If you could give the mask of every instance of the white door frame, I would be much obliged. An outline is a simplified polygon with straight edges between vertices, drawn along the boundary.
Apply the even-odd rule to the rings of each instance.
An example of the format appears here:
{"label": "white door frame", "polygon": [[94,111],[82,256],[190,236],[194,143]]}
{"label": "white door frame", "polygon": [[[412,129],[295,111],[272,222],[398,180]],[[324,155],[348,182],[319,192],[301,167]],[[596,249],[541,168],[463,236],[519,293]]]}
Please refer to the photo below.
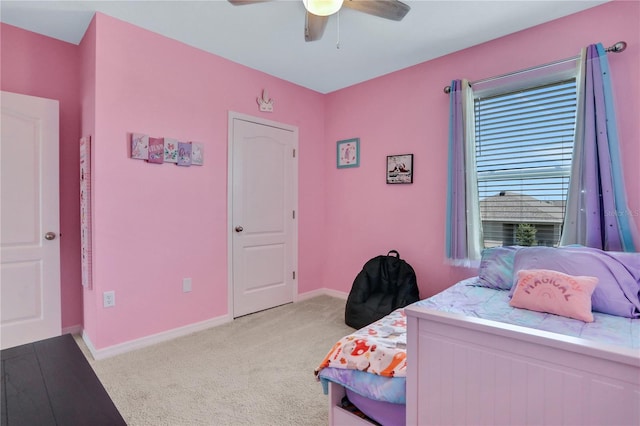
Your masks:
{"label": "white door frame", "polygon": [[[298,127],[281,123],[245,114],[229,111],[228,118],[228,134],[227,193],[228,197],[227,202],[227,206],[228,210],[227,215],[227,251],[228,263],[227,267],[228,283],[228,314],[230,319],[234,319],[233,296],[233,203],[233,140],[234,136],[233,131],[233,120],[238,119],[261,125],[269,126],[293,132],[296,157],[298,154]],[[293,162],[293,174],[294,178],[293,187],[293,206],[296,213],[296,219],[293,224],[292,229],[292,249],[293,257],[292,262],[297,275],[293,281],[293,301],[296,302],[298,298],[298,216],[298,161]]]}

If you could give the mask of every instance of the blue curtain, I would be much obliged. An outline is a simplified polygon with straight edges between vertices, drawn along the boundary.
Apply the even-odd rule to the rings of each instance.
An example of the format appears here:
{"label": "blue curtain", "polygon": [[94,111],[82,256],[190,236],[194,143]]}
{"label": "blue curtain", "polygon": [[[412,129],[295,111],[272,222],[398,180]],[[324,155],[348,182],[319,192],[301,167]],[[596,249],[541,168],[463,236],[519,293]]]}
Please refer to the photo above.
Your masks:
{"label": "blue curtain", "polygon": [[576,244],[612,251],[636,251],[634,240],[637,234],[637,230],[626,201],[612,92],[610,72],[606,52],[601,43],[582,49],[580,60],[580,70],[577,80],[578,99],[574,148],[572,167],[561,245]]}

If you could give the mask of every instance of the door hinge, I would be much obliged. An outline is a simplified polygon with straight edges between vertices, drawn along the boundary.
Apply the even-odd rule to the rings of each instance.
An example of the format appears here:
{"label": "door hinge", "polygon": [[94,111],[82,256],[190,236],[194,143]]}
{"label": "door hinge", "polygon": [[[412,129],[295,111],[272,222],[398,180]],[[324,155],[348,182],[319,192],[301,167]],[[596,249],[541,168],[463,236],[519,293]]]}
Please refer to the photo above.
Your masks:
{"label": "door hinge", "polygon": [[296,149],[293,149],[293,158],[296,158]]}
{"label": "door hinge", "polygon": [[296,217],[296,213],[294,209],[292,212],[292,218],[295,219]]}
{"label": "door hinge", "polygon": [[292,276],[295,281],[296,278],[296,273],[297,272],[293,271]]}

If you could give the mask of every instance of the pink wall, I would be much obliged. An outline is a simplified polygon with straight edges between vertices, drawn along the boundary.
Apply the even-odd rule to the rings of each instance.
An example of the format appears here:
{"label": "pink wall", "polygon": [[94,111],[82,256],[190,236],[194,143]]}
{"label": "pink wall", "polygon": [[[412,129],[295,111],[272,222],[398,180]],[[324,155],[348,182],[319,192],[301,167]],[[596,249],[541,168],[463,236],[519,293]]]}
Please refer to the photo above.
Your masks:
{"label": "pink wall", "polygon": [[79,162],[78,143],[80,136],[80,106],[79,99],[80,87],[77,76],[79,59],[77,46],[46,37],[5,24],[0,24],[2,67],[0,90],[59,100],[60,110],[60,215],[61,275],[62,329],[82,325],[82,293],[80,281],[79,197]]}
{"label": "pink wall", "polygon": [[[327,95],[326,155],[331,159],[335,154],[335,141],[353,137],[361,137],[361,167],[337,170],[333,161],[326,161],[327,189],[332,208],[327,210],[327,227],[333,237],[328,240],[324,286],[343,291],[349,290],[355,276],[367,259],[395,248],[416,270],[422,297],[430,296],[475,271],[454,268],[444,263],[444,236],[447,168],[448,98],[442,91],[455,78],[482,79],[577,55],[584,45],[600,42],[607,46],[624,39],[629,45],[625,53],[609,55],[615,86],[624,173],[630,200],[630,211],[640,226],[640,131],[639,122],[640,66],[640,2],[613,2],[598,7],[486,43]],[[415,176],[413,185],[386,185],[384,175],[386,155],[414,153]]]}
{"label": "pink wall", "polygon": [[[227,157],[228,111],[236,111],[299,127],[300,149],[300,209],[300,252],[323,251],[323,179],[317,177],[322,172],[324,109],[324,96],[104,15],[98,14],[94,20],[95,32],[95,119],[93,152],[94,240],[94,289],[88,297],[95,308],[95,325],[85,324],[85,329],[97,349],[227,314]],[[128,136],[133,131],[160,137],[167,136],[204,143],[205,166],[185,168],[172,165],[154,165],[128,158]],[[318,264],[309,261],[313,256],[301,256],[299,279],[301,292],[320,287],[321,283],[315,279]],[[264,88],[275,101],[275,112],[267,115],[258,111],[256,98]],[[98,295],[107,290],[116,291],[116,308],[102,309]],[[182,293],[182,277],[193,278],[193,292]]]}
{"label": "pink wall", "polygon": [[[321,95],[98,13],[79,47],[30,33],[2,23],[2,89],[61,100],[61,157],[63,328],[82,323],[97,349],[227,314],[227,205],[227,115],[229,110],[261,117],[299,127],[299,293],[325,288],[347,292],[364,261],[395,248],[415,267],[423,298],[474,272],[450,267],[443,260],[446,184],[447,122],[448,100],[441,90],[454,78],[480,79],[575,55],[586,44],[601,41],[607,46],[621,39],[630,43],[626,52],[609,56],[616,87],[623,164],[631,211],[640,222],[639,124],[640,37],[638,31],[640,8],[639,2],[614,2],[327,95]],[[95,246],[94,290],[84,291],[84,321],[80,283],[77,142],[81,134],[94,136]],[[131,132],[190,139],[205,142],[205,167],[154,166],[127,158],[127,134]],[[415,183],[411,185],[385,185],[384,174],[386,154],[415,154]],[[335,141],[353,137],[361,137],[361,166],[357,169],[335,169]],[[255,99],[265,87],[277,103],[274,114],[259,114]],[[103,310],[100,296],[104,290],[116,290],[117,307]],[[181,278],[193,277],[193,293],[181,293]]]}
{"label": "pink wall", "polygon": [[[96,59],[96,23],[94,18],[86,31],[79,47],[80,67],[78,71],[81,90],[81,123],[82,135],[92,137],[92,143],[95,136],[95,115],[96,107],[95,103]],[[82,325],[84,330],[94,330],[97,326],[97,316],[100,298],[97,292],[84,289],[83,294],[84,313]],[[92,151],[91,158],[92,170],[94,165],[93,159],[94,155]],[[93,212],[93,196],[91,206]],[[80,222],[76,225],[80,228]]]}

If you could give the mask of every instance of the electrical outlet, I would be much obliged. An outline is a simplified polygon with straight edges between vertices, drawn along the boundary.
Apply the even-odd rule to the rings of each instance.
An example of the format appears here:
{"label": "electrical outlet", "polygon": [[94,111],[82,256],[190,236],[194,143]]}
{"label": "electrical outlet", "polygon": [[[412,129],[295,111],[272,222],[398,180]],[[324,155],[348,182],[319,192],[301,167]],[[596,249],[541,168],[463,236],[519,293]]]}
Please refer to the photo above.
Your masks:
{"label": "electrical outlet", "polygon": [[183,291],[184,293],[191,292],[192,290],[192,279],[190,278],[183,278]]}
{"label": "electrical outlet", "polygon": [[108,308],[106,307],[111,307],[115,306],[115,291],[107,291],[103,293],[103,307]]}

